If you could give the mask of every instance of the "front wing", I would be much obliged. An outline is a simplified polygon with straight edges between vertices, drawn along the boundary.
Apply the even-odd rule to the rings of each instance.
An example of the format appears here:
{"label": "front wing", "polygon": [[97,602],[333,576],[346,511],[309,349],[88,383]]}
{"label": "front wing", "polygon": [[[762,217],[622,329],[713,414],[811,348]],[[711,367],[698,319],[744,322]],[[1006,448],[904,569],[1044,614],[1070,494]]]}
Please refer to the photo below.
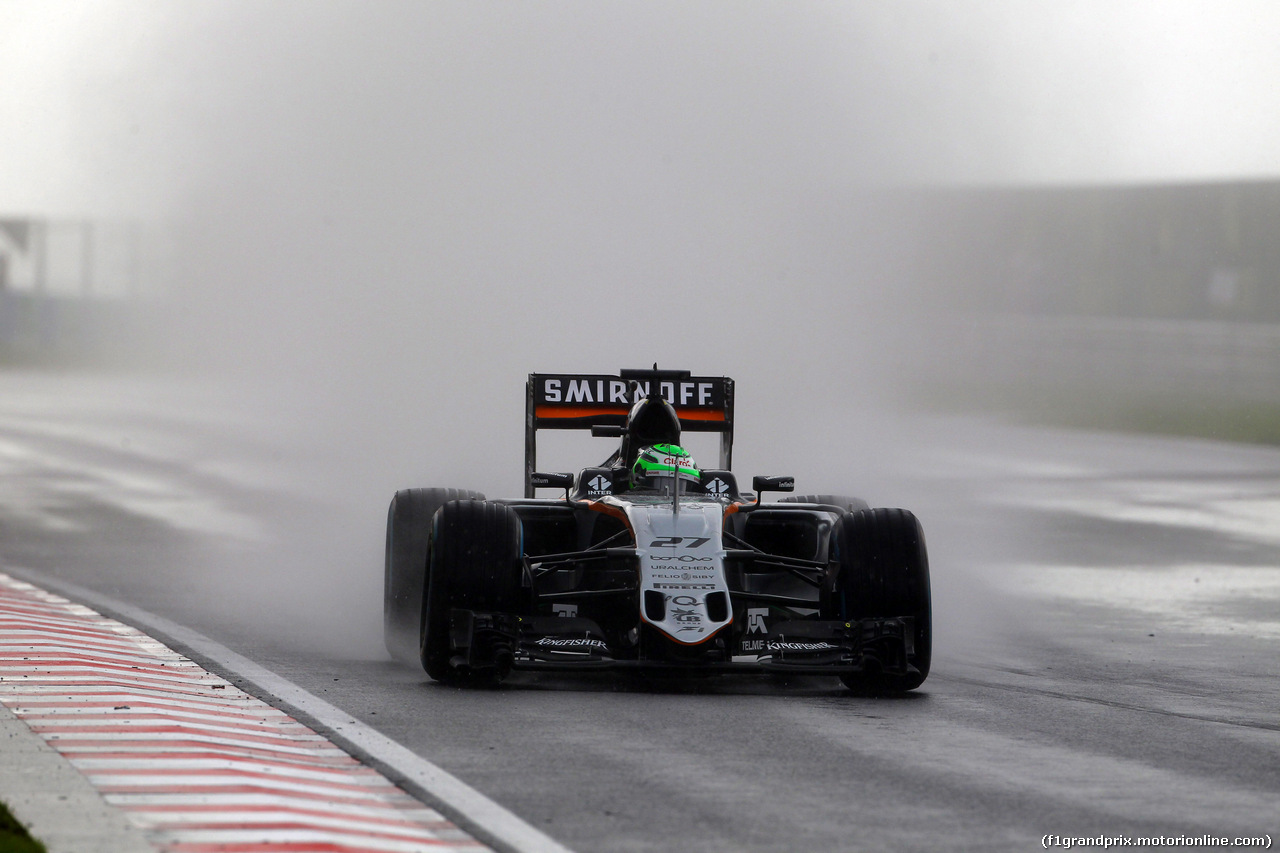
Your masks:
{"label": "front wing", "polygon": [[796,620],[777,623],[763,639],[762,652],[753,656],[737,655],[725,660],[670,660],[637,655],[634,649],[613,649],[600,629],[588,619],[534,616],[455,609],[451,611],[452,664],[460,669],[571,670],[638,669],[721,672],[759,671],[835,675],[857,673],[909,674],[915,670],[908,662],[914,634],[911,618],[871,618],[843,621]]}

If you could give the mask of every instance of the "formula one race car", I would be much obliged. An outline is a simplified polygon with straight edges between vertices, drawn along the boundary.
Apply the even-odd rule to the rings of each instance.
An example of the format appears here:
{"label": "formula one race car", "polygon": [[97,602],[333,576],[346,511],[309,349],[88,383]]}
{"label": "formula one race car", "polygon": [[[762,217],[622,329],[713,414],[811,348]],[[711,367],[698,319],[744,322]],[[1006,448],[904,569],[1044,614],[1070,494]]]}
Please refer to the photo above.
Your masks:
{"label": "formula one race car", "polygon": [[[928,675],[931,650],[931,598],[924,536],[915,516],[903,509],[871,509],[860,499],[827,495],[793,496],[765,504],[762,493],[794,491],[791,476],[756,476],[750,493],[741,491],[731,469],[734,384],[726,377],[693,377],[686,371],[661,371],[623,369],[618,376],[530,374],[527,385],[525,499],[488,501],[475,491],[427,488],[398,491],[390,504],[386,542],[384,620],[386,646],[395,658],[421,664],[432,679],[452,683],[493,683],[514,670],[640,669],[662,673],[749,671],[835,675],[856,691],[906,691],[918,687]],[[539,429],[590,429],[593,435],[621,440],[604,464],[572,474],[536,472],[536,437]],[[681,431],[720,433],[719,468],[701,470],[680,443]],[[536,488],[564,489],[563,498],[533,499]]]}

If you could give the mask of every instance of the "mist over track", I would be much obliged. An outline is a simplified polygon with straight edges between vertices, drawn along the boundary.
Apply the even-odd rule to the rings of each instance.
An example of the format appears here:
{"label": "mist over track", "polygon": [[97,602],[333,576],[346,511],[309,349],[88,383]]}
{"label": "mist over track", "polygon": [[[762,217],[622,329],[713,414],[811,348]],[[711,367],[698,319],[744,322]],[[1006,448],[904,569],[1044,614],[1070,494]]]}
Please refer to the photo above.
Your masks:
{"label": "mist over track", "polygon": [[0,562],[98,590],[200,631],[331,703],[460,778],[568,846],[579,850],[1030,849],[1044,835],[1255,835],[1274,830],[1274,804],[1280,785],[1275,659],[1280,598],[1280,452],[1243,446],[1010,428],[974,419],[880,419],[875,426],[899,437],[884,452],[786,460],[804,488],[853,491],[877,505],[905,505],[920,514],[930,541],[937,627],[934,671],[920,692],[898,700],[846,695],[835,680],[799,679],[790,684],[736,677],[657,687],[613,677],[519,676],[497,691],[462,691],[431,684],[423,673],[391,663],[379,645],[382,523],[388,497],[320,487],[304,446],[289,446],[255,419],[220,404],[217,389],[138,378],[7,374],[0,380]]}

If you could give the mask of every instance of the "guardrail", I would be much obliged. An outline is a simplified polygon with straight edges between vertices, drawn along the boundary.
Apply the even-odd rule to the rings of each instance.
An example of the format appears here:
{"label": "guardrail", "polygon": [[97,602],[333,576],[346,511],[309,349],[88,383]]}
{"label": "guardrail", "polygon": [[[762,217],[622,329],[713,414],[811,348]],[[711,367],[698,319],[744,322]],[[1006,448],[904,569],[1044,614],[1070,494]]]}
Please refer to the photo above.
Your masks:
{"label": "guardrail", "polygon": [[147,297],[141,290],[141,227],[133,221],[0,216],[0,363],[76,362],[113,354],[134,337]]}
{"label": "guardrail", "polygon": [[141,315],[138,300],[92,299],[8,291],[0,291],[0,363],[29,363],[75,361],[116,354],[135,339]]}

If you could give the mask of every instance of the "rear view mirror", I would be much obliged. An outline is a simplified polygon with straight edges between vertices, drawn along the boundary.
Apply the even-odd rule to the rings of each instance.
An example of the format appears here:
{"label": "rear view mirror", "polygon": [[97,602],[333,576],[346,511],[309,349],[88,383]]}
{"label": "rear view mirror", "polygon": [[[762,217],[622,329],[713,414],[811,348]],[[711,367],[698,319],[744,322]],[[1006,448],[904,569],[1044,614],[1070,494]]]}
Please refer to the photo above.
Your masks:
{"label": "rear view mirror", "polygon": [[758,494],[768,491],[775,492],[794,492],[794,477],[788,475],[760,476],[753,477],[753,488]]}
{"label": "rear view mirror", "polygon": [[536,488],[558,488],[571,489],[574,483],[574,475],[570,473],[547,473],[535,472],[530,475],[530,484]]}
{"label": "rear view mirror", "polygon": [[621,426],[607,425],[595,425],[591,427],[591,435],[594,437],[605,437],[618,438],[623,437],[626,433],[625,428]]}

